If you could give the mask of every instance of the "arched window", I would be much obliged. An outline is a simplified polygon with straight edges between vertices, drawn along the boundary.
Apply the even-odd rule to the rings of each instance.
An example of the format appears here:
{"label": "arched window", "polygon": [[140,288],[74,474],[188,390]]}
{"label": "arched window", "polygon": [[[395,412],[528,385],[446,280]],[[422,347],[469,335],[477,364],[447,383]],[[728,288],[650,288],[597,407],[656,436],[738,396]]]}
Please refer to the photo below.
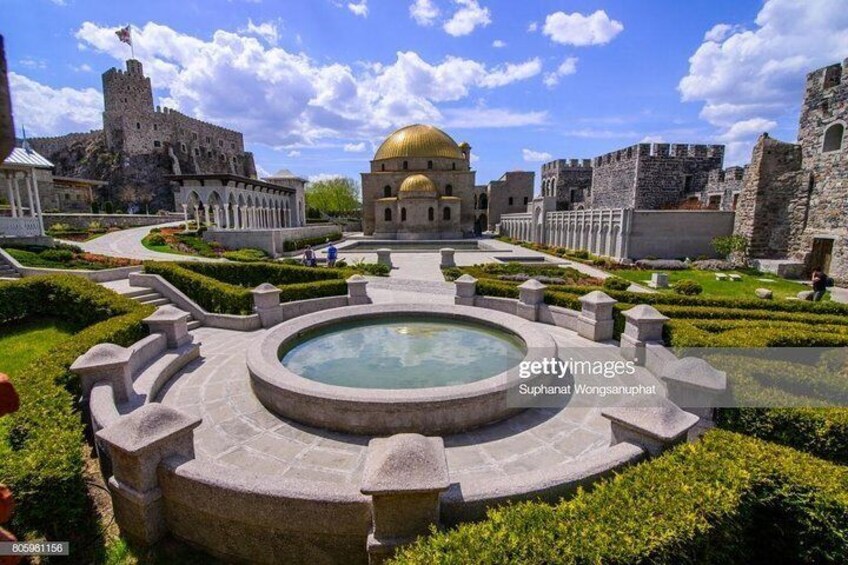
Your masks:
{"label": "arched window", "polygon": [[445,195],[448,196],[452,196],[453,189],[451,184],[447,184],[445,188]]}
{"label": "arched window", "polygon": [[402,166],[403,170],[407,170],[408,168],[408,161],[403,161],[403,165]]}
{"label": "arched window", "polygon": [[456,162],[452,163],[452,170],[456,170],[456,163],[454,163]]}
{"label": "arched window", "polygon": [[392,212],[390,208],[386,208],[384,212],[384,219],[387,223],[392,221]]}
{"label": "arched window", "polygon": [[383,171],[384,173],[385,169],[385,164],[383,164],[385,163],[381,164],[381,171]]}
{"label": "arched window", "polygon": [[383,190],[385,199],[386,198],[391,197],[391,187],[388,185],[386,185]]}
{"label": "arched window", "polygon": [[488,205],[488,201],[487,196],[486,194],[482,194],[480,195],[479,204],[479,209],[486,209]]}
{"label": "arched window", "polygon": [[445,207],[443,210],[443,220],[450,220],[451,218],[451,211],[449,207]]}
{"label": "arched window", "polygon": [[513,197],[509,197],[508,201],[508,205],[511,206],[514,204],[514,199]]}
{"label": "arched window", "polygon": [[824,141],[822,149],[823,152],[838,151],[842,149],[842,144],[844,133],[844,126],[838,123],[830,126],[825,132]]}
{"label": "arched window", "polygon": [[427,165],[428,169],[433,169],[433,161],[431,160],[429,160]]}
{"label": "arched window", "polygon": [[401,209],[401,221],[404,222],[407,220],[407,212],[405,207]]}
{"label": "arched window", "polygon": [[434,210],[431,206],[428,210],[428,220],[432,222],[433,220],[434,222]]}

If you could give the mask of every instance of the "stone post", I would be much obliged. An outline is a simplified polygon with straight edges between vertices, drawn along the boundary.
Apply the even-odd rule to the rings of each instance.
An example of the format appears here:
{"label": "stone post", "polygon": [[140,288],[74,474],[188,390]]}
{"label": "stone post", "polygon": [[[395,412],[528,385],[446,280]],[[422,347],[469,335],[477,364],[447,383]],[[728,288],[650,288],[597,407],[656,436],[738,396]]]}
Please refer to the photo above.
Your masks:
{"label": "stone post", "polygon": [[172,349],[177,348],[192,341],[192,337],[189,335],[187,325],[188,313],[172,305],[166,305],[160,307],[150,316],[142,320],[148,327],[151,333],[163,333],[166,337],[167,343],[167,347]]}
{"label": "stone post", "polygon": [[445,268],[456,267],[455,258],[455,249],[451,248],[440,248],[441,259],[440,268]]}
{"label": "stone post", "polygon": [[454,281],[456,289],[455,302],[456,305],[470,306],[474,306],[475,303],[477,279],[468,274],[464,274]]}
{"label": "stone post", "polygon": [[655,406],[634,405],[610,407],[602,410],[602,416],[611,421],[612,445],[624,442],[634,443],[642,447],[652,456],[658,455],[667,448],[686,441],[687,433],[699,420],[698,416],[684,411],[667,399],[658,396],[653,402],[660,402]]}
{"label": "stone post", "polygon": [[645,344],[651,342],[662,343],[663,324],[669,319],[651,306],[642,304],[623,312],[626,321],[625,328],[620,341],[620,349],[623,357],[640,365],[645,365]]}
{"label": "stone post", "polygon": [[614,331],[614,306],[617,301],[601,291],[594,291],[579,298],[583,308],[578,316],[577,332],[580,336],[593,341],[602,341],[612,339]]}
{"label": "stone post", "polygon": [[348,297],[348,305],[358,305],[371,304],[372,302],[367,293],[367,286],[368,282],[366,278],[358,274],[356,274],[347,279]]}
{"label": "stone post", "polygon": [[547,287],[535,279],[530,279],[519,285],[519,302],[516,309],[516,314],[521,317],[531,321],[536,321],[538,318],[538,306],[544,302],[544,293]]}
{"label": "stone post", "polygon": [[391,255],[391,250],[387,248],[381,248],[376,250],[377,258],[377,263],[382,264],[387,266],[391,269],[392,268]]}
{"label": "stone post", "polygon": [[166,532],[161,491],[157,475],[157,469],[161,461],[169,457],[178,456],[188,460],[194,458],[193,431],[201,422],[200,418],[193,417],[160,403],[146,404],[98,432],[97,436],[107,447],[113,467],[113,476],[109,478],[108,484],[111,493],[115,518],[123,534],[132,540],[143,545],[151,545],[161,539]]}
{"label": "stone post", "polygon": [[132,391],[132,381],[129,363],[131,356],[131,350],[111,343],[103,343],[94,346],[81,356],[77,358],[69,369],[78,374],[81,380],[83,399],[87,400],[94,385],[102,381],[107,381],[111,384],[116,403],[120,404],[127,401]]}
{"label": "stone post", "polygon": [[714,410],[727,387],[726,373],[713,368],[706,360],[692,357],[687,357],[667,363],[660,373],[660,378],[666,383],[668,399],[685,410],[705,419],[713,419]]}
{"label": "stone post", "polygon": [[444,445],[442,438],[405,433],[385,438],[375,438],[369,442],[360,490],[363,494],[372,496],[372,529],[368,537],[367,548],[370,565],[380,564],[391,558],[398,547],[412,541],[418,536],[427,534],[431,525],[439,523],[440,507],[440,493],[448,488],[450,483]]}
{"label": "stone post", "polygon": [[280,301],[281,290],[270,283],[263,283],[251,291],[253,297],[254,311],[259,315],[261,322],[263,328],[268,328],[283,322],[284,316]]}

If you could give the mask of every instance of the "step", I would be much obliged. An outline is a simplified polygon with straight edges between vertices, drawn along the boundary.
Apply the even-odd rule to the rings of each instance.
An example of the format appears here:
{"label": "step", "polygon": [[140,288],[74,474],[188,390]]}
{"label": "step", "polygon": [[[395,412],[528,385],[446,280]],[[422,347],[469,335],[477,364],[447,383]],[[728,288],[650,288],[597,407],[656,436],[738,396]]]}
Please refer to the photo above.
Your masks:
{"label": "step", "polygon": [[130,287],[133,289],[128,292],[122,293],[122,296],[129,298],[135,299],[142,296],[150,294],[154,292],[150,288],[142,287]]}
{"label": "step", "polygon": [[168,350],[142,370],[134,380],[133,385],[134,392],[146,403],[152,402],[159,391],[172,377],[186,365],[199,357],[200,343],[188,343],[176,349]]}
{"label": "step", "polygon": [[146,293],[130,297],[134,300],[138,302],[142,302],[146,300],[153,299],[157,299],[163,296],[159,293],[154,291],[150,291],[148,288]]}
{"label": "step", "polygon": [[171,304],[171,302],[169,299],[162,297],[159,298],[142,300],[138,301],[142,304],[147,305],[161,306]]}
{"label": "step", "polygon": [[190,320],[187,324],[188,330],[190,331],[198,328],[202,326],[201,322],[198,320]]}

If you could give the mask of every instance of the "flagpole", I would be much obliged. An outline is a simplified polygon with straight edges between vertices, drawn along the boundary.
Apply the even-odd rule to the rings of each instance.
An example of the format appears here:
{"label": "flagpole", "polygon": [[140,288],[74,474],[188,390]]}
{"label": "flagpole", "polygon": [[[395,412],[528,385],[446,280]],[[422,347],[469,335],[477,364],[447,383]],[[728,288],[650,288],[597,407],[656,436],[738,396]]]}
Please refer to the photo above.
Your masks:
{"label": "flagpole", "polygon": [[132,27],[129,23],[127,27],[129,31],[130,40],[131,54],[132,59],[135,59],[134,52],[134,45],[132,39]]}

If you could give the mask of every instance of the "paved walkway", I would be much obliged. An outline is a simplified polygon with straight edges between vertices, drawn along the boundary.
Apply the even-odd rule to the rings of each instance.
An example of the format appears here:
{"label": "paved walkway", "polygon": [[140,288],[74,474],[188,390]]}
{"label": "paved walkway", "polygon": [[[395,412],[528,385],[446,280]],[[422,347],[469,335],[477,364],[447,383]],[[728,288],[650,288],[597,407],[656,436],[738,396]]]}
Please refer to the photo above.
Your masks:
{"label": "paved walkway", "polygon": [[116,257],[144,260],[174,261],[175,260],[204,261],[215,260],[201,257],[171,254],[152,251],[144,247],[141,241],[154,227],[167,227],[179,225],[184,222],[167,222],[159,225],[130,228],[105,234],[95,239],[85,242],[67,242],[79,246],[87,252]]}

